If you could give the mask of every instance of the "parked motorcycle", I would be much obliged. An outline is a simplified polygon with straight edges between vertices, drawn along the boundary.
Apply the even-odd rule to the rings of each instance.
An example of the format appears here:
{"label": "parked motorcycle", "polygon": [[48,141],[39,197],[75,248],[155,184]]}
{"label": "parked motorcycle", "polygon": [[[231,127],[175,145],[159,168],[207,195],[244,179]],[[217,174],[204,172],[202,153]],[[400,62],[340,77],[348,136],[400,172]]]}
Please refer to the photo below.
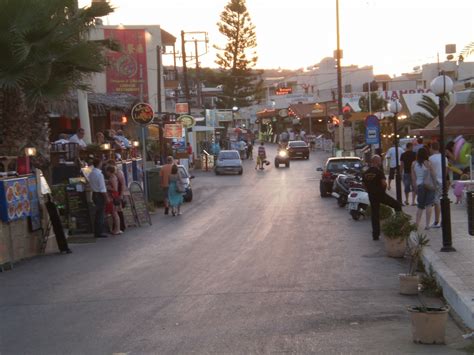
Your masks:
{"label": "parked motorcycle", "polygon": [[332,190],[332,194],[337,200],[338,206],[342,208],[347,205],[349,193],[351,188],[359,188],[363,189],[362,179],[358,171],[351,170],[347,168],[344,173],[339,174],[334,181]]}
{"label": "parked motorcycle", "polygon": [[360,188],[351,188],[347,199],[348,205],[348,209],[351,216],[354,220],[358,220],[362,217],[366,215],[367,209],[370,204],[368,193],[364,188]]}

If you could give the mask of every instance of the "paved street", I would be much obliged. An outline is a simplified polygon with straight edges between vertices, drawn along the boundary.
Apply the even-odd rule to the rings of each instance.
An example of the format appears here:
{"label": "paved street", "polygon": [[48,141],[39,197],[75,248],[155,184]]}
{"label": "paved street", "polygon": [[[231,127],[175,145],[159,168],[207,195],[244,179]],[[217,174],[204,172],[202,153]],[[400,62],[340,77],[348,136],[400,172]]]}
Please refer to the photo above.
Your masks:
{"label": "paved street", "polygon": [[[417,297],[398,295],[398,274],[406,269],[405,261],[385,258],[381,242],[371,241],[369,221],[353,222],[345,209],[339,209],[333,199],[320,199],[318,190],[319,174],[314,170],[323,162],[324,154],[315,152],[309,161],[292,161],[290,169],[271,167],[264,172],[255,172],[251,161],[246,161],[243,176],[219,176],[198,172],[194,181],[195,201],[185,205],[183,216],[163,217],[161,208],[153,218],[154,226],[127,230],[125,235],[88,244],[73,244],[73,255],[41,257],[18,264],[13,271],[0,274],[0,354],[40,353],[44,354],[181,353],[268,353],[277,352],[300,353],[393,353],[442,354],[457,353],[452,346],[425,346],[412,344],[410,319],[405,309],[406,305],[418,303]],[[461,341],[461,332],[450,319],[447,338],[449,345]]]}

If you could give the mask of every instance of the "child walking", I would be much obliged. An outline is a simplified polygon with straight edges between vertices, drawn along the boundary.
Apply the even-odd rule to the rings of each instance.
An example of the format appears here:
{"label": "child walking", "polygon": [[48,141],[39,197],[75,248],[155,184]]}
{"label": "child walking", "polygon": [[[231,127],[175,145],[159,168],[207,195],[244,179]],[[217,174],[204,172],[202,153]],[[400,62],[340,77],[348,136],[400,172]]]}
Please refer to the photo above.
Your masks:
{"label": "child walking", "polygon": [[[458,204],[462,202],[462,197],[465,186],[459,179],[452,184],[454,195],[456,196],[456,200],[455,204]],[[461,174],[461,180],[466,180],[468,179],[468,175],[467,174],[463,174],[462,176]]]}

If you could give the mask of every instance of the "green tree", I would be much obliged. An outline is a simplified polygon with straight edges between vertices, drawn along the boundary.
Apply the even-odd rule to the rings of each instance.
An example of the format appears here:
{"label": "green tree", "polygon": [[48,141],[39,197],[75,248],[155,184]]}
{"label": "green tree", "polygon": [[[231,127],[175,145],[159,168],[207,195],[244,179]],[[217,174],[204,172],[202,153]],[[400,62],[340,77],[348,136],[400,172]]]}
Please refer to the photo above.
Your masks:
{"label": "green tree", "polygon": [[218,50],[216,62],[220,67],[222,75],[223,95],[219,98],[218,107],[225,108],[230,108],[234,106],[243,107],[249,106],[260,99],[263,88],[263,80],[260,79],[261,72],[253,70],[257,62],[258,57],[254,49],[257,45],[255,27],[251,21],[250,15],[247,9],[245,0],[230,0],[224,9],[220,16],[220,21],[217,25],[220,32],[227,38],[227,42],[224,47],[214,46]]}
{"label": "green tree", "polygon": [[[427,95],[423,95],[421,100],[417,102],[417,105],[425,110],[427,112],[417,112],[414,114],[403,123],[404,126],[410,126],[410,128],[424,128],[438,116],[439,107],[436,101],[432,97]],[[445,95],[445,104],[447,105],[449,102],[449,98]]]}
{"label": "green tree", "polygon": [[90,7],[78,8],[76,0],[2,0],[0,8],[0,135],[3,139],[0,143],[0,154],[19,155],[25,146],[35,146],[46,163],[49,159],[49,119],[47,115],[47,102],[57,99],[75,89],[86,89],[85,82],[89,74],[103,71],[106,63],[104,53],[105,47],[117,49],[115,43],[107,41],[92,41],[87,39],[88,32],[93,28],[96,18],[104,16],[114,11],[108,3],[93,3]]}
{"label": "green tree", "polygon": [[[371,105],[372,112],[377,112],[386,111],[387,107],[387,103],[386,100],[379,96],[377,93],[373,92],[370,97],[371,99]],[[364,96],[362,96],[359,100],[359,108],[360,106],[362,112],[369,112],[369,102],[368,97]]]}

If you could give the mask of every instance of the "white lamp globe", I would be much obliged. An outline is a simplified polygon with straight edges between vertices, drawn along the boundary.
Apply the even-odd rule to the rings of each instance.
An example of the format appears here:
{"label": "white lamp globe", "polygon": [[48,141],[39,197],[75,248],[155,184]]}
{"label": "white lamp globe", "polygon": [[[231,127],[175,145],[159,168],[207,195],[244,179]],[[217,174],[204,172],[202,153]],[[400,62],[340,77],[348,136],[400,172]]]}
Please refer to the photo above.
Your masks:
{"label": "white lamp globe", "polygon": [[402,105],[399,101],[400,100],[392,100],[389,104],[389,111],[392,113],[396,114],[400,112],[401,112],[403,106]]}
{"label": "white lamp globe", "polygon": [[237,112],[239,109],[239,107],[235,106],[233,106],[232,109],[232,111]]}
{"label": "white lamp globe", "polygon": [[440,75],[432,80],[430,86],[433,93],[438,96],[443,95],[452,91],[454,85],[452,79],[448,76],[444,75]]}

